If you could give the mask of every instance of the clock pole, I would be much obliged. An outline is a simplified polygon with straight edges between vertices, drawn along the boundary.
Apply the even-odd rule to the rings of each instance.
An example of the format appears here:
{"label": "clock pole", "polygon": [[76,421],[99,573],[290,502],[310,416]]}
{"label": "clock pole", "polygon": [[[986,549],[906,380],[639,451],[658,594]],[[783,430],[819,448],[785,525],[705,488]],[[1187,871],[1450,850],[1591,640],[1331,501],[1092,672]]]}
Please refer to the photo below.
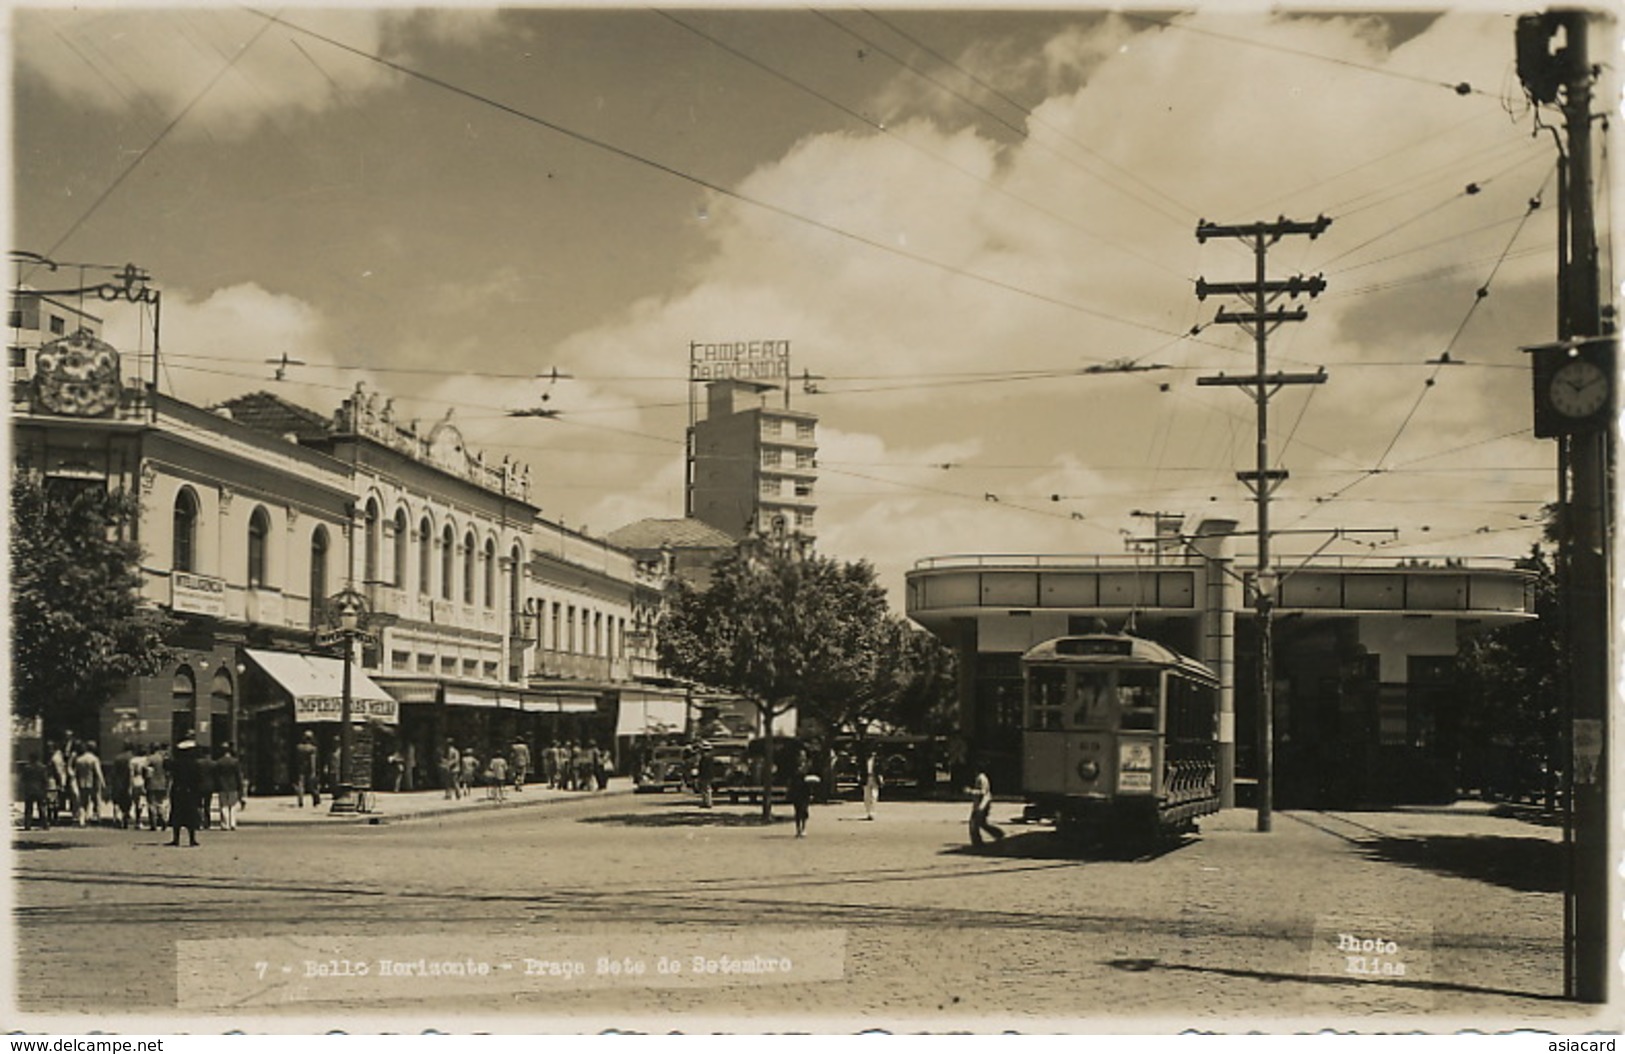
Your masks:
{"label": "clock pole", "polygon": [[[1570,853],[1565,895],[1565,996],[1589,1003],[1606,1003],[1609,995],[1610,900],[1608,738],[1610,683],[1609,470],[1616,410],[1616,339],[1604,324],[1591,177],[1592,68],[1587,52],[1587,15],[1581,11],[1556,11],[1520,17],[1517,27],[1518,73],[1535,104],[1561,103],[1567,148],[1562,163],[1560,246],[1558,265],[1559,342],[1533,351],[1536,435],[1557,438],[1559,473],[1559,573],[1565,604],[1570,669],[1564,711],[1569,756],[1563,761],[1565,789],[1565,842]],[[1552,50],[1559,29],[1564,46]]]}

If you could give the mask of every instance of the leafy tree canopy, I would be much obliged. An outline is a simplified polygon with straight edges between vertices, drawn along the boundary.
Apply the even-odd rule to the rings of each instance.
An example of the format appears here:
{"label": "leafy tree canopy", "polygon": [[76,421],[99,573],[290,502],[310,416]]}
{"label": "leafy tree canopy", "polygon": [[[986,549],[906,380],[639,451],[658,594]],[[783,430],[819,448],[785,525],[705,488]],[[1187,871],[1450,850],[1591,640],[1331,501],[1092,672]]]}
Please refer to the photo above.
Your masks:
{"label": "leafy tree canopy", "polygon": [[95,487],[67,489],[49,486],[36,475],[17,471],[12,480],[11,556],[12,688],[13,713],[25,718],[40,717],[54,727],[89,720],[131,676],[156,673],[170,654],[163,640],[172,623],[162,612],[143,606],[140,596],[139,547],[128,539],[128,527],[136,521],[139,506],[131,495]]}

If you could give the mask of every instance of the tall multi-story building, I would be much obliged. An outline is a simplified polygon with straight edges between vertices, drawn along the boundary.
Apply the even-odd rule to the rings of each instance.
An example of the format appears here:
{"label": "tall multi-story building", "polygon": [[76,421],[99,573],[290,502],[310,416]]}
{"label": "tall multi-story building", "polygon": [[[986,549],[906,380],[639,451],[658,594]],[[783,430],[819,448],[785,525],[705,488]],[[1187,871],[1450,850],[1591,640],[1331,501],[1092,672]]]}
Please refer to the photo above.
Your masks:
{"label": "tall multi-story building", "polygon": [[751,532],[781,531],[815,538],[817,455],[816,414],[769,404],[771,386],[744,380],[713,380],[706,385],[706,416],[693,425],[691,477],[689,483],[689,515],[737,539]]}

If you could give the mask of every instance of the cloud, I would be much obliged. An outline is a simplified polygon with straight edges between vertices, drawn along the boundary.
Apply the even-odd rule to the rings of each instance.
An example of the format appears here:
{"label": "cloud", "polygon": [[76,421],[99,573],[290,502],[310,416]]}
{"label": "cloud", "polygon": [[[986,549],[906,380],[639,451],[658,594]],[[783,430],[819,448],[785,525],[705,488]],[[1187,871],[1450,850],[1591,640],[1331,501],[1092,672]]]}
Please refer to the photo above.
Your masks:
{"label": "cloud", "polygon": [[497,12],[468,9],[413,13],[338,7],[298,10],[278,24],[241,9],[179,7],[172,10],[47,8],[19,7],[12,12],[14,54],[22,74],[36,79],[71,101],[113,112],[127,112],[165,123],[185,114],[174,134],[229,140],[244,138],[260,125],[351,104],[400,82],[400,76],[380,64],[317,39],[316,33],[362,52],[406,60],[423,39],[437,39],[469,46],[496,29]]}
{"label": "cloud", "polygon": [[[247,283],[216,290],[201,298],[180,289],[164,289],[161,320],[160,391],[204,407],[249,391],[266,390],[323,413],[335,408],[357,379],[370,379],[365,372],[338,369],[339,362],[326,342],[324,320],[309,303]],[[117,305],[106,311],[105,338],[124,353],[128,373],[139,353],[149,356],[153,343],[149,318]],[[283,368],[281,361],[285,354],[291,363]],[[284,379],[275,378],[280,367]]]}

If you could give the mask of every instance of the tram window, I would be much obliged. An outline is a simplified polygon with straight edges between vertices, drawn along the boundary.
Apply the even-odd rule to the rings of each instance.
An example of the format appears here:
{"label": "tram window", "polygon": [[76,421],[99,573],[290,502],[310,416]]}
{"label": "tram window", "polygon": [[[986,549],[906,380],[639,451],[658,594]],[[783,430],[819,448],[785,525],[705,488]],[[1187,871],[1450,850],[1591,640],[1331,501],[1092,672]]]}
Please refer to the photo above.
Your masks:
{"label": "tram window", "polygon": [[1028,684],[1029,700],[1028,728],[1044,730],[1059,729],[1063,726],[1061,714],[1065,699],[1066,671],[1059,669],[1038,667],[1031,670]]}
{"label": "tram window", "polygon": [[1118,690],[1118,700],[1121,712],[1120,727],[1126,730],[1138,730],[1155,731],[1157,727],[1157,705],[1158,677],[1156,673],[1147,671],[1124,671]]}
{"label": "tram window", "polygon": [[1094,727],[1110,725],[1114,718],[1115,675],[1110,673],[1079,671],[1076,676],[1072,704],[1071,723],[1073,727]]}

